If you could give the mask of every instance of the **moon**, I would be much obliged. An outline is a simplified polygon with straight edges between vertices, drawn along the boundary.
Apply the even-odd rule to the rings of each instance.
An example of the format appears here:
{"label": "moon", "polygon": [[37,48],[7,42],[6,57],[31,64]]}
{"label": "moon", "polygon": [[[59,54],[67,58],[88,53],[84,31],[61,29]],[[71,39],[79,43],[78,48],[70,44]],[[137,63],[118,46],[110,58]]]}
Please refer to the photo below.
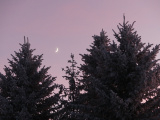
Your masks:
{"label": "moon", "polygon": [[57,53],[59,50],[57,47],[55,52]]}

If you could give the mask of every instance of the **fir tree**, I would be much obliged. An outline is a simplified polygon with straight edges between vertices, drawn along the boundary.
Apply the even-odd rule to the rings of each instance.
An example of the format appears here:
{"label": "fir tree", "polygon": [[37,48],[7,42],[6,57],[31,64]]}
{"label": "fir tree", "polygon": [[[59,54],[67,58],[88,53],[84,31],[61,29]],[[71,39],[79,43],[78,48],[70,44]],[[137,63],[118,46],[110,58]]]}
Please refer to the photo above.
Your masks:
{"label": "fir tree", "polygon": [[[33,55],[33,49],[30,49],[30,44],[27,38],[27,43],[24,39],[24,44],[20,44],[22,48],[18,51],[20,52],[15,52],[15,55],[11,55],[13,60],[9,60],[9,67],[5,66],[4,71],[5,69],[5,75],[0,74],[0,80],[1,78],[0,85],[0,119],[5,120],[46,120],[53,119],[56,117],[55,115],[59,108],[60,95],[61,91],[61,87],[60,85],[54,83],[54,82],[56,78],[51,76],[52,75],[48,75],[48,71],[50,67],[45,67],[44,65],[41,69],[42,61],[42,55]],[[60,89],[59,93],[54,93],[55,88]]]}
{"label": "fir tree", "polygon": [[[82,55],[82,61],[85,63],[81,65],[80,69],[84,74],[81,83],[84,87],[85,93],[79,96],[79,105],[76,105],[79,112],[75,112],[75,119],[94,120],[139,120],[152,120],[152,119],[156,120],[160,119],[160,101],[159,97],[160,95],[160,91],[158,87],[160,84],[160,67],[158,61],[155,57],[159,51],[159,45],[157,45],[151,49],[152,44],[146,44],[141,42],[141,36],[140,38],[135,30],[134,32],[133,24],[129,24],[125,20],[124,16],[124,22],[118,26],[119,33],[116,33],[113,29],[118,45],[114,41],[111,43],[103,29],[99,36],[93,36],[94,41],[90,49],[86,50],[90,53]],[[142,101],[145,100],[145,102]]]}

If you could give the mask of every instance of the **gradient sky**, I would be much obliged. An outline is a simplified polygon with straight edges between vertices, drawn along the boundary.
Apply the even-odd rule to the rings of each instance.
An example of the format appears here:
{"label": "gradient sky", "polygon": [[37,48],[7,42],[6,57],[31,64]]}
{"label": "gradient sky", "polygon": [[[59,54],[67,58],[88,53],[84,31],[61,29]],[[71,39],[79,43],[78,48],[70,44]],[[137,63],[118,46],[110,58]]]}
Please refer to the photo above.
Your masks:
{"label": "gradient sky", "polygon": [[[78,0],[13,0],[0,0],[0,72],[4,73],[3,69],[4,65],[8,65],[7,58],[12,59],[10,54],[14,54],[14,51],[18,51],[20,47],[19,43],[24,43],[24,36],[29,37],[29,41],[31,44],[31,48],[36,50],[33,54],[37,55],[44,54],[43,59],[43,65],[52,66],[48,73],[53,76],[57,76],[57,83],[65,83],[61,76],[66,74],[60,70],[67,65],[67,60],[70,59],[70,55],[71,53],[75,54],[75,58],[78,63],[82,63],[79,53],[86,53],[86,50],[93,41],[92,36],[95,35],[99,35],[100,31],[104,29],[111,40],[115,40],[112,30],[113,28],[116,32],[118,23],[122,23],[123,19],[123,14],[125,14],[127,20],[131,23],[134,21],[136,21],[134,28],[142,38],[142,42],[156,44],[160,44],[160,0]],[[59,48],[59,53],[54,53],[57,47]],[[156,57],[160,58],[160,54]]]}

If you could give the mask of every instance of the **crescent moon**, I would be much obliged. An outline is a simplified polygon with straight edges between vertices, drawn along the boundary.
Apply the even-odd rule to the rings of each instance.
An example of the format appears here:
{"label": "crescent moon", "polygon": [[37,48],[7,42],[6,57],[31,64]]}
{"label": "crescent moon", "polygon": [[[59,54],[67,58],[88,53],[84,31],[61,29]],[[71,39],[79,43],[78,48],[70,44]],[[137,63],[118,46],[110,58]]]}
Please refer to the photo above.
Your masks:
{"label": "crescent moon", "polygon": [[55,52],[57,53],[59,51],[58,47]]}

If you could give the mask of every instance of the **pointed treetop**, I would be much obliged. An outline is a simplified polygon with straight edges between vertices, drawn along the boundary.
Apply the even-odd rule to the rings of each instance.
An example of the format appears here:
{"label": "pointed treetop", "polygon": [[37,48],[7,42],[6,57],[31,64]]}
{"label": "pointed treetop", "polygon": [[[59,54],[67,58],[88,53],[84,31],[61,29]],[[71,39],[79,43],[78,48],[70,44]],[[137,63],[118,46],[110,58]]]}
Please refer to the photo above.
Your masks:
{"label": "pointed treetop", "polygon": [[28,37],[27,36],[27,41],[26,43],[26,39],[24,35],[24,44],[29,44],[30,45]]}
{"label": "pointed treetop", "polygon": [[125,12],[123,15],[124,22],[125,24]]}
{"label": "pointed treetop", "polygon": [[26,44],[25,35],[24,37],[24,44]]}
{"label": "pointed treetop", "polygon": [[27,43],[29,43],[29,40],[27,36]]}

